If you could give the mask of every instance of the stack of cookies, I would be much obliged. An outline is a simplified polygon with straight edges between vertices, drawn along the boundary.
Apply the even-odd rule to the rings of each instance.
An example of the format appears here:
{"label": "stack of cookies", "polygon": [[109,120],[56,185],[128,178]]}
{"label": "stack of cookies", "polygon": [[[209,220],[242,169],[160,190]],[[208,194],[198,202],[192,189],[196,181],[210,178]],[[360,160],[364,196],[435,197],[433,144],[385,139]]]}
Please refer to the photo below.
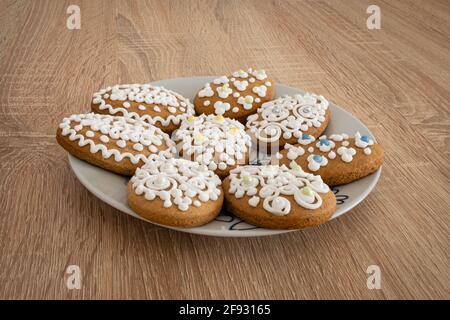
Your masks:
{"label": "stack of cookies", "polygon": [[[219,214],[223,206],[230,212],[247,222],[260,227],[280,229],[298,229],[318,225],[328,221],[336,209],[336,199],[330,187],[351,182],[376,171],[383,163],[384,151],[371,137],[357,133],[352,137],[345,133],[322,135],[331,120],[327,99],[313,94],[286,96],[275,99],[275,83],[264,71],[249,68],[218,78],[200,88],[192,104],[188,99],[173,91],[149,84],[118,85],[100,90],[93,95],[90,113],[72,115],[62,120],[57,130],[57,142],[71,154],[94,165],[122,175],[132,176],[128,186],[128,201],[131,208],[142,217],[159,224],[181,227],[194,227],[208,223]],[[259,149],[270,155],[270,164],[256,165],[250,160]]]}

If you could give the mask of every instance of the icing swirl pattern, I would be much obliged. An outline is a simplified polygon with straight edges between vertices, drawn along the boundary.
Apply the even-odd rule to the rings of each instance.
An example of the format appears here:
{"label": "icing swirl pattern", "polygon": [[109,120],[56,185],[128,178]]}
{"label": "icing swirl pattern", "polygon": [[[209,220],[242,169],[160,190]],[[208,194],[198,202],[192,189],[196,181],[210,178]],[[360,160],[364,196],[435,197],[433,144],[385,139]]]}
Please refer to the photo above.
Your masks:
{"label": "icing swirl pattern", "polygon": [[250,206],[256,207],[262,200],[264,209],[272,214],[281,216],[289,214],[291,210],[291,199],[285,196],[293,196],[295,203],[307,209],[318,209],[322,204],[322,199],[319,193],[327,193],[330,189],[322,180],[320,176],[316,176],[312,174],[304,172],[295,162],[291,162],[290,169],[284,165],[280,166],[265,165],[267,166],[240,166],[234,169],[230,173],[230,185],[229,192],[237,198],[241,198],[245,196],[250,197],[248,202]]}
{"label": "icing swirl pattern", "polygon": [[325,116],[329,103],[323,96],[308,93],[304,95],[299,94],[292,96],[285,96],[263,104],[258,110],[256,114],[252,115],[247,118],[247,127],[254,136],[259,140],[266,143],[272,143],[279,140],[282,136],[285,139],[300,138],[303,132],[307,131],[311,127],[320,127],[326,119]]}
{"label": "icing swirl pattern", "polygon": [[191,161],[183,159],[175,159],[153,158],[146,163],[143,167],[137,169],[135,175],[131,178],[132,188],[137,195],[143,195],[145,199],[151,201],[157,197],[162,200],[165,208],[175,205],[182,211],[187,211],[190,206],[200,207],[204,203],[208,201],[216,201],[219,197],[221,193],[221,179],[212,171],[208,170],[207,166]]}

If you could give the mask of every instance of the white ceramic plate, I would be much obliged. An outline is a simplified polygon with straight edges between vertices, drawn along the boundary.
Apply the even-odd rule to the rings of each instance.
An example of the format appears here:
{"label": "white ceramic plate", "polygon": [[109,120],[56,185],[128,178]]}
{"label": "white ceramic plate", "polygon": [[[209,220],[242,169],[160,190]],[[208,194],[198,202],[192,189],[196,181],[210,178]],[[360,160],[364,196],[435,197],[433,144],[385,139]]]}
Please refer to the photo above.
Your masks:
{"label": "white ceramic plate", "polygon": [[[74,157],[69,154],[69,162],[75,174],[83,185],[96,196],[113,207],[134,217],[141,219],[127,204],[127,185],[129,178],[118,175],[89,164]],[[169,228],[185,232],[212,236],[235,237],[264,236],[285,233],[293,230],[275,230],[260,228],[246,223],[226,212],[222,212],[215,220],[204,226],[186,229],[169,227]],[[331,219],[337,218],[350,210],[362,201],[369,194],[376,184],[380,176],[381,169],[369,176],[349,184],[333,188],[337,199],[337,210]],[[373,138],[371,132],[357,118],[330,102],[331,120],[325,133],[346,133],[353,135],[358,131]],[[175,91],[192,100],[199,89],[207,82],[211,81],[216,77],[189,77],[157,81],[152,84],[166,87]],[[287,94],[291,95],[304,92],[298,89],[282,85],[276,85],[276,97]]]}

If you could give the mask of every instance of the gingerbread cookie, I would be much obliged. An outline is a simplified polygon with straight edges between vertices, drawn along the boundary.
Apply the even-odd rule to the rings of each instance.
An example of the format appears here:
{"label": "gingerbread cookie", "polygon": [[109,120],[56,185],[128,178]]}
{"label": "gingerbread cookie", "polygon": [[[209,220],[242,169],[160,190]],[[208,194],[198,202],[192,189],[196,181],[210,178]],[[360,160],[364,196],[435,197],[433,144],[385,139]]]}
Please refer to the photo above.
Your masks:
{"label": "gingerbread cookie", "polygon": [[244,124],[247,117],[255,112],[264,102],[269,101],[273,98],[275,89],[273,80],[267,76],[264,70],[254,70],[250,67],[247,71],[241,70],[234,72],[232,75],[219,77],[211,83],[207,83],[197,94],[194,100],[195,111],[199,114],[209,114],[222,115],[229,118],[236,119]]}
{"label": "gingerbread cookie", "polygon": [[169,133],[178,128],[182,120],[195,113],[193,105],[188,99],[173,91],[158,86],[154,86],[150,84],[125,84],[105,88],[94,94],[91,106],[93,112],[102,114],[119,115],[129,116],[135,118],[139,118],[159,128],[164,132]]}
{"label": "gingerbread cookie", "polygon": [[90,113],[88,114],[76,114],[64,119],[59,125],[56,136],[58,143],[70,153],[78,158],[105,169],[113,172],[125,175],[133,175],[137,167],[142,166],[147,160],[150,155],[158,154],[162,156],[169,157],[175,155],[176,151],[175,144],[170,139],[170,137],[159,129],[145,122],[131,118]]}
{"label": "gingerbread cookie", "polygon": [[299,94],[292,96],[284,96],[272,101],[264,103],[258,110],[257,113],[248,117],[246,125],[255,141],[257,141],[259,146],[265,144],[269,150],[278,144],[278,148],[282,148],[287,143],[294,144],[301,137],[302,133],[306,133],[314,137],[319,137],[327,127],[330,118],[329,103],[323,96],[308,93],[303,95]]}
{"label": "gingerbread cookie", "polygon": [[280,166],[241,166],[231,171],[229,176],[223,182],[223,187],[226,205],[229,210],[244,221],[257,226],[274,229],[299,229],[318,225],[327,222],[336,209],[336,199],[333,192],[322,181],[320,177],[305,172],[293,162],[290,169],[284,165]]}
{"label": "gingerbread cookie", "polygon": [[170,159],[156,158],[148,161],[142,168],[138,168],[128,184],[128,203],[135,212],[146,219],[159,224],[180,227],[193,227],[205,224],[214,219],[220,212],[224,198],[220,178],[204,165],[183,159]]}
{"label": "gingerbread cookie", "polygon": [[205,165],[216,173],[219,177],[223,178],[227,176],[231,170],[240,164],[244,164],[248,163],[251,144],[250,136],[245,132],[245,128],[241,123],[236,120],[226,118],[221,115],[207,115],[203,114],[197,117],[191,116],[181,124],[180,128],[172,133],[172,138],[177,144],[177,148],[180,155],[186,159],[192,160]]}
{"label": "gingerbread cookie", "polygon": [[288,164],[294,161],[302,167],[307,172],[313,173],[321,176],[324,182],[331,186],[346,184],[366,176],[374,172],[382,165],[384,158],[384,151],[382,147],[374,142],[368,135],[362,135],[358,132],[353,139],[346,134],[333,134],[329,136],[323,135],[317,140],[312,136],[305,134],[298,140],[299,144],[295,145],[286,144],[284,150],[274,156],[274,161],[279,161],[280,164]]}

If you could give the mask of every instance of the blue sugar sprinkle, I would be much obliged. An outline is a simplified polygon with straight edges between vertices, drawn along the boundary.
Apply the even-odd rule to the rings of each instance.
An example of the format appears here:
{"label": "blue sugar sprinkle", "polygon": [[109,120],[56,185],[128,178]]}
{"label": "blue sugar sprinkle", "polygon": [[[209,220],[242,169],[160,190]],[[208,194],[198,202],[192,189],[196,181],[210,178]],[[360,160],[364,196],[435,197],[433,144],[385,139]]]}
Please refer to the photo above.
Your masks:
{"label": "blue sugar sprinkle", "polygon": [[369,137],[367,135],[363,135],[362,137],[361,135],[361,140],[364,142],[369,143]]}
{"label": "blue sugar sprinkle", "polygon": [[322,162],[322,156],[320,155],[314,155],[313,158],[313,160],[319,163]]}
{"label": "blue sugar sprinkle", "polygon": [[306,140],[310,138],[310,136],[308,134],[304,133],[302,135],[302,140]]}
{"label": "blue sugar sprinkle", "polygon": [[320,139],[320,145],[324,145],[329,146],[330,143],[328,139]]}

